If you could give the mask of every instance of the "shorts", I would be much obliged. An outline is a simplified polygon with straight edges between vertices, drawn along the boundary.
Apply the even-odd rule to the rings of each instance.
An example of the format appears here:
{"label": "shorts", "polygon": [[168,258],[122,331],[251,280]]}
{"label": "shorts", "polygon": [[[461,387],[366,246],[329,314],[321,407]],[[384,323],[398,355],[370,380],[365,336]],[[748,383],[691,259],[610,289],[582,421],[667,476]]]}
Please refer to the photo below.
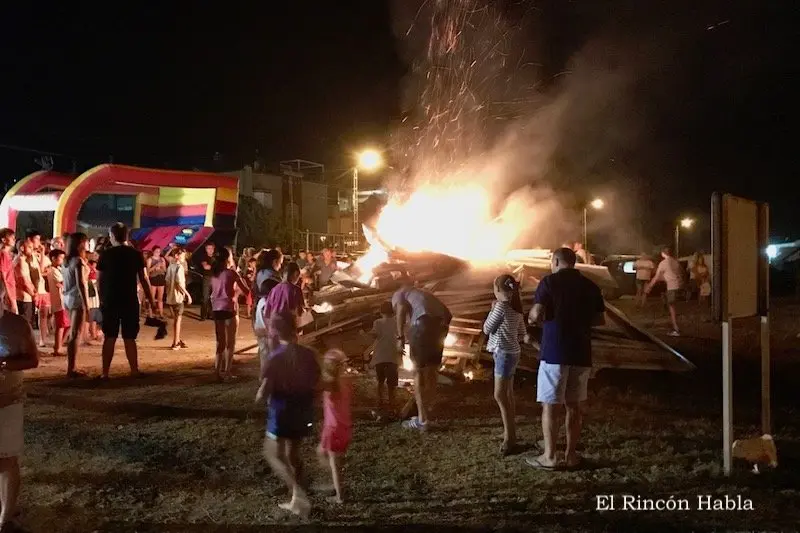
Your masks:
{"label": "shorts", "polygon": [[378,384],[386,383],[390,387],[397,387],[399,382],[398,365],[394,363],[378,363],[375,367]]}
{"label": "shorts", "polygon": [[153,287],[165,287],[166,285],[166,280],[165,275],[156,275],[150,278],[150,285]]}
{"label": "shorts", "polygon": [[537,402],[548,404],[571,404],[586,401],[588,392],[588,382],[591,372],[591,367],[552,364],[542,361],[539,366],[537,382]]}
{"label": "shorts", "polygon": [[139,312],[138,305],[128,305],[126,306],[111,306],[101,307],[100,311],[102,315],[101,328],[103,333],[106,338],[116,338],[120,336],[120,329],[122,338],[126,340],[135,340],[138,335],[140,327],[139,320]]}
{"label": "shorts", "polygon": [[712,288],[710,283],[709,282],[705,282],[700,285],[699,294],[702,297],[706,297],[711,295],[711,292]]}
{"label": "shorts", "polygon": [[444,343],[450,325],[441,318],[423,315],[410,327],[409,338],[410,357],[417,369],[428,367],[440,367],[443,357]]}
{"label": "shorts", "polygon": [[667,290],[666,293],[666,300],[668,304],[675,304],[677,300],[679,291],[681,290]]}
{"label": "shorts", "polygon": [[89,321],[94,322],[101,325],[103,321],[102,317],[102,313],[98,307],[93,307],[95,308],[90,308],[89,313]]}
{"label": "shorts", "polygon": [[69,310],[64,309],[54,312],[54,324],[56,328],[62,329],[66,329],[70,328],[71,324],[69,313]]}
{"label": "shorts", "polygon": [[19,457],[22,453],[24,445],[23,418],[23,405],[21,402],[9,405],[0,409],[0,458],[6,458]]}
{"label": "shorts", "polygon": [[222,311],[213,311],[212,316],[215,321],[224,321],[232,319],[235,317],[235,311],[230,311],[224,310]]}
{"label": "shorts", "polygon": [[35,305],[37,309],[48,308],[51,306],[50,294],[42,293],[36,295],[35,300]]}
{"label": "shorts", "polygon": [[324,425],[322,429],[320,443],[319,447],[321,451],[338,454],[345,454],[352,438],[352,428],[345,426],[332,426]]}
{"label": "shorts", "polygon": [[520,353],[511,353],[499,350],[493,354],[494,362],[494,376],[497,378],[509,379],[513,377],[520,358]]}
{"label": "shorts", "polygon": [[266,425],[266,436],[272,440],[283,439],[298,440],[310,436],[312,431],[314,408],[314,393],[300,395],[283,395],[270,397],[267,408]]}
{"label": "shorts", "polygon": [[175,316],[179,316],[183,314],[184,312],[184,303],[179,303],[177,304],[170,304],[169,307],[172,312]]}

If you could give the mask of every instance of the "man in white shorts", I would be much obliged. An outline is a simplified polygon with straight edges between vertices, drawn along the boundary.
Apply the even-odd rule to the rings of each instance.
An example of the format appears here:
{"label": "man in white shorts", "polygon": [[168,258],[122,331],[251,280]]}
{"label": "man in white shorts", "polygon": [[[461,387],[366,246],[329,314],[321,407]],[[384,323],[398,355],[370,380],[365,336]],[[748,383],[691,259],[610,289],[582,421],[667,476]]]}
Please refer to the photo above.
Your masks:
{"label": "man in white shorts", "polygon": [[20,468],[19,459],[23,450],[23,395],[22,371],[38,366],[38,351],[30,324],[21,316],[8,311],[5,301],[6,293],[5,283],[0,279],[0,531],[12,531],[17,529],[12,522],[15,516],[20,486]]}
{"label": "man in white shorts", "polygon": [[542,323],[542,336],[537,386],[537,401],[543,405],[542,426],[544,438],[544,451],[542,455],[526,459],[527,464],[539,469],[553,470],[561,466],[556,456],[556,438],[558,434],[557,406],[564,405],[566,409],[566,439],[565,466],[572,469],[579,467],[581,461],[576,451],[582,424],[580,402],[587,400],[587,388],[592,365],[591,348],[591,327],[604,324],[605,305],[599,287],[574,268],[577,259],[574,251],[568,248],[562,248],[555,251],[552,258],[552,273],[541,280],[535,293],[534,304],[528,319],[530,324]]}
{"label": "man in white shorts", "polygon": [[666,285],[666,296],[672,328],[674,328],[667,335],[675,337],[680,336],[680,331],[677,323],[676,304],[679,295],[684,285],[684,273],[678,260],[674,258],[672,251],[669,247],[665,247],[662,251],[662,260],[657,267],[655,275],[645,289],[646,295],[651,292],[655,284],[663,281]]}

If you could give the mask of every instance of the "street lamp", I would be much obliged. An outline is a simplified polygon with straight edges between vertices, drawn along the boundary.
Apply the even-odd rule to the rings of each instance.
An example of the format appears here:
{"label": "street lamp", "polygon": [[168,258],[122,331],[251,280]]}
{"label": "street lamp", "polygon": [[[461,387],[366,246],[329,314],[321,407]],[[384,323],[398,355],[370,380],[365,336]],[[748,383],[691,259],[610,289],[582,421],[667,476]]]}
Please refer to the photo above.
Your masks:
{"label": "street lamp", "polygon": [[369,149],[358,154],[358,167],[364,170],[370,171],[378,169],[382,166],[382,159],[381,155],[377,150]]}
{"label": "street lamp", "polygon": [[689,217],[685,217],[678,222],[675,227],[675,257],[678,258],[680,257],[679,253],[680,237],[680,229],[683,228],[689,230],[694,224],[695,220]]}
{"label": "street lamp", "polygon": [[583,208],[583,223],[584,227],[583,238],[583,243],[588,255],[589,254],[588,249],[588,226],[587,222],[588,218],[588,211],[589,207],[590,207],[596,210],[600,210],[604,208],[604,202],[601,198],[596,198]]}
{"label": "street lamp", "polygon": [[383,160],[381,154],[377,150],[371,149],[365,149],[356,155],[356,164],[353,168],[353,195],[352,199],[353,207],[353,233],[354,239],[358,244],[360,231],[359,216],[358,185],[358,172],[359,168],[368,171],[375,171],[383,165]]}

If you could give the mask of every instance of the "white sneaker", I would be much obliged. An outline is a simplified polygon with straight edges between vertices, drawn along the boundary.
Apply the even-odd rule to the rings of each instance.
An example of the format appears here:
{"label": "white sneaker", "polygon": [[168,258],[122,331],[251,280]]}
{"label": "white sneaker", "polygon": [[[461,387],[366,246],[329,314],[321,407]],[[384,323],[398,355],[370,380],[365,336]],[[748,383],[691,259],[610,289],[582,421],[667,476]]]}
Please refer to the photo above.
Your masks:
{"label": "white sneaker", "polygon": [[667,334],[667,335],[671,337],[680,337],[681,335],[679,331],[675,330],[672,331]]}

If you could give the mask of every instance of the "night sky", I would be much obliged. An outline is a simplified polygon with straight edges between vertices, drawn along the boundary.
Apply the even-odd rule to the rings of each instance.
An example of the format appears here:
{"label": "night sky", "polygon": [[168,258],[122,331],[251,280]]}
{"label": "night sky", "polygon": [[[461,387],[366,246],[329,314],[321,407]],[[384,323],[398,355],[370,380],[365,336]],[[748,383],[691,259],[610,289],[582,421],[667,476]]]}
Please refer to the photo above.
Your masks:
{"label": "night sky", "polygon": [[[347,166],[349,154],[364,143],[388,145],[391,128],[409,106],[404,90],[409,60],[396,36],[402,18],[390,1],[330,1],[162,2],[150,7],[71,3],[19,2],[3,7],[0,22],[3,82],[0,92],[0,144],[57,152],[56,167],[70,171],[73,159],[79,172],[113,156],[115,162],[181,168],[213,168],[213,153],[222,153],[221,168],[234,169],[252,160],[256,152],[267,161],[300,158],[323,162],[330,168]],[[609,49],[644,50],[649,59],[629,103],[641,119],[636,142],[609,148],[618,187],[630,187],[647,207],[645,231],[655,240],[667,236],[674,219],[682,213],[707,213],[710,193],[719,189],[772,202],[774,234],[800,238],[795,197],[794,99],[798,93],[797,56],[790,47],[797,17],[789,1],[661,2],[555,0],[539,2],[495,2],[501,11],[529,13],[521,38],[529,40],[544,88],[554,87],[573,56],[592,40],[610,44]],[[0,147],[0,168],[5,183],[36,169],[35,154]],[[605,168],[595,168],[582,182],[604,181]],[[414,10],[417,0],[401,1],[403,14]],[[618,123],[612,111],[601,119]]]}

